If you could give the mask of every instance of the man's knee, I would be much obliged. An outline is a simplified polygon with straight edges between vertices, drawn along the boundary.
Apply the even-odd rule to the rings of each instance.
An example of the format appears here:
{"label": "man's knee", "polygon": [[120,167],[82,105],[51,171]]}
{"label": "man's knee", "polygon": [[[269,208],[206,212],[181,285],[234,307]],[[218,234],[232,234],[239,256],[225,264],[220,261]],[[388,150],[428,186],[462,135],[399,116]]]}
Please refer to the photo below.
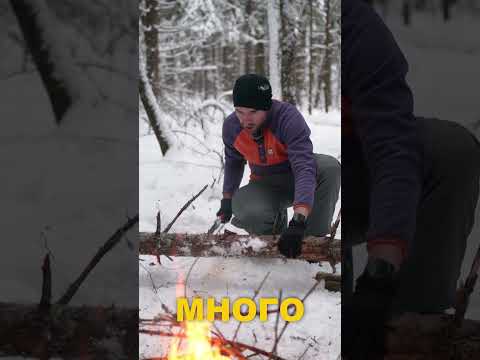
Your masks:
{"label": "man's knee", "polygon": [[317,178],[318,182],[325,182],[340,185],[341,177],[341,165],[339,161],[334,157],[329,155],[321,154],[315,154],[315,156],[317,167]]}
{"label": "man's knee", "polygon": [[235,194],[232,199],[232,211],[234,216],[241,220],[245,220],[246,219],[250,220],[261,219],[272,216],[272,212],[269,206],[264,202],[266,201],[261,201],[257,198],[244,188],[240,188]]}

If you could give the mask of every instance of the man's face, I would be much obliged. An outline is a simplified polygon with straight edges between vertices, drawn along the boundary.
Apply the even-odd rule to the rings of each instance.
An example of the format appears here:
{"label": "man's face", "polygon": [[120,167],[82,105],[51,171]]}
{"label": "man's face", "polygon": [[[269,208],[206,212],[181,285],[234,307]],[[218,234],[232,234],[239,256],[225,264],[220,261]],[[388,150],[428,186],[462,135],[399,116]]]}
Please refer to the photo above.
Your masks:
{"label": "man's face", "polygon": [[265,120],[267,116],[267,111],[261,110],[257,110],[252,108],[240,107],[235,107],[235,111],[238,118],[243,129],[247,130],[251,134],[255,132],[262,124]]}

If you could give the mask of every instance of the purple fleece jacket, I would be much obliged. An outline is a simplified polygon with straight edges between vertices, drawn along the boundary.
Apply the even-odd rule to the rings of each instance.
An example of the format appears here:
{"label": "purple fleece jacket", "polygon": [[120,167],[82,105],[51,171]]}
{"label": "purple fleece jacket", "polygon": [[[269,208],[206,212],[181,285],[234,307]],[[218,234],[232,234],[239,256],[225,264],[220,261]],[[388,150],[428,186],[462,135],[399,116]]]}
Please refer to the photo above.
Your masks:
{"label": "purple fleece jacket", "polygon": [[251,180],[274,174],[287,173],[293,173],[295,181],[294,207],[299,206],[305,206],[311,209],[313,205],[314,193],[316,185],[316,164],[313,154],[313,147],[310,137],[311,132],[305,120],[295,106],[285,102],[273,100],[272,107],[269,111],[263,127],[263,141],[255,142],[250,134],[242,128],[235,112],[228,116],[224,122],[222,134],[225,147],[225,171],[223,191],[232,194],[239,188],[243,175],[245,163],[248,161],[252,173]]}

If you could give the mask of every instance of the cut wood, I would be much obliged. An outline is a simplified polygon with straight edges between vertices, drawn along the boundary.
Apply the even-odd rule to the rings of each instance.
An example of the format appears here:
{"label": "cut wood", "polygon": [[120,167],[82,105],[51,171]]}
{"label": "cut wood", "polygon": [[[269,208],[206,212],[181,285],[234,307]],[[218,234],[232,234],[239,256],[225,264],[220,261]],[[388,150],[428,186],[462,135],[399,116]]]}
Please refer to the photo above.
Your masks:
{"label": "cut wood", "polygon": [[113,358],[114,354],[116,359],[132,359],[138,355],[138,309],[124,309],[112,307],[80,307],[52,305],[50,312],[39,311],[37,305],[25,305],[5,303],[0,303],[0,354],[7,356],[20,355],[29,357],[44,358],[46,353],[50,357],[60,357],[64,359],[102,359]]}
{"label": "cut wood", "polygon": [[[270,236],[260,236],[240,235],[231,233],[227,233],[219,235],[195,234],[183,234],[179,233],[165,234],[146,233],[142,232],[140,235],[140,254],[147,255],[155,255],[158,253],[170,256],[215,257],[215,256],[232,257],[246,256],[251,257],[278,258],[283,256],[278,252],[277,247],[278,237]],[[341,245],[340,240],[336,239],[329,241],[329,237],[307,237],[304,241],[302,251],[302,255],[298,258],[309,261],[328,261],[331,254],[336,263],[340,262],[341,252]]]}

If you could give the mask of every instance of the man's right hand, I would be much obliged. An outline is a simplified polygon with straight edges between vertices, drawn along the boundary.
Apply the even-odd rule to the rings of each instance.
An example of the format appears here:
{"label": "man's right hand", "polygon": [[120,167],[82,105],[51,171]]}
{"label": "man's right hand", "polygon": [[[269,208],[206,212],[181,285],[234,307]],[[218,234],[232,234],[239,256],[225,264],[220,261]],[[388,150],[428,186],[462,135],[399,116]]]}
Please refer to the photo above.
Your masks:
{"label": "man's right hand", "polygon": [[232,216],[232,199],[228,198],[225,198],[221,200],[221,206],[219,210],[216,215],[216,216],[221,218],[221,223],[225,223],[229,222]]}

